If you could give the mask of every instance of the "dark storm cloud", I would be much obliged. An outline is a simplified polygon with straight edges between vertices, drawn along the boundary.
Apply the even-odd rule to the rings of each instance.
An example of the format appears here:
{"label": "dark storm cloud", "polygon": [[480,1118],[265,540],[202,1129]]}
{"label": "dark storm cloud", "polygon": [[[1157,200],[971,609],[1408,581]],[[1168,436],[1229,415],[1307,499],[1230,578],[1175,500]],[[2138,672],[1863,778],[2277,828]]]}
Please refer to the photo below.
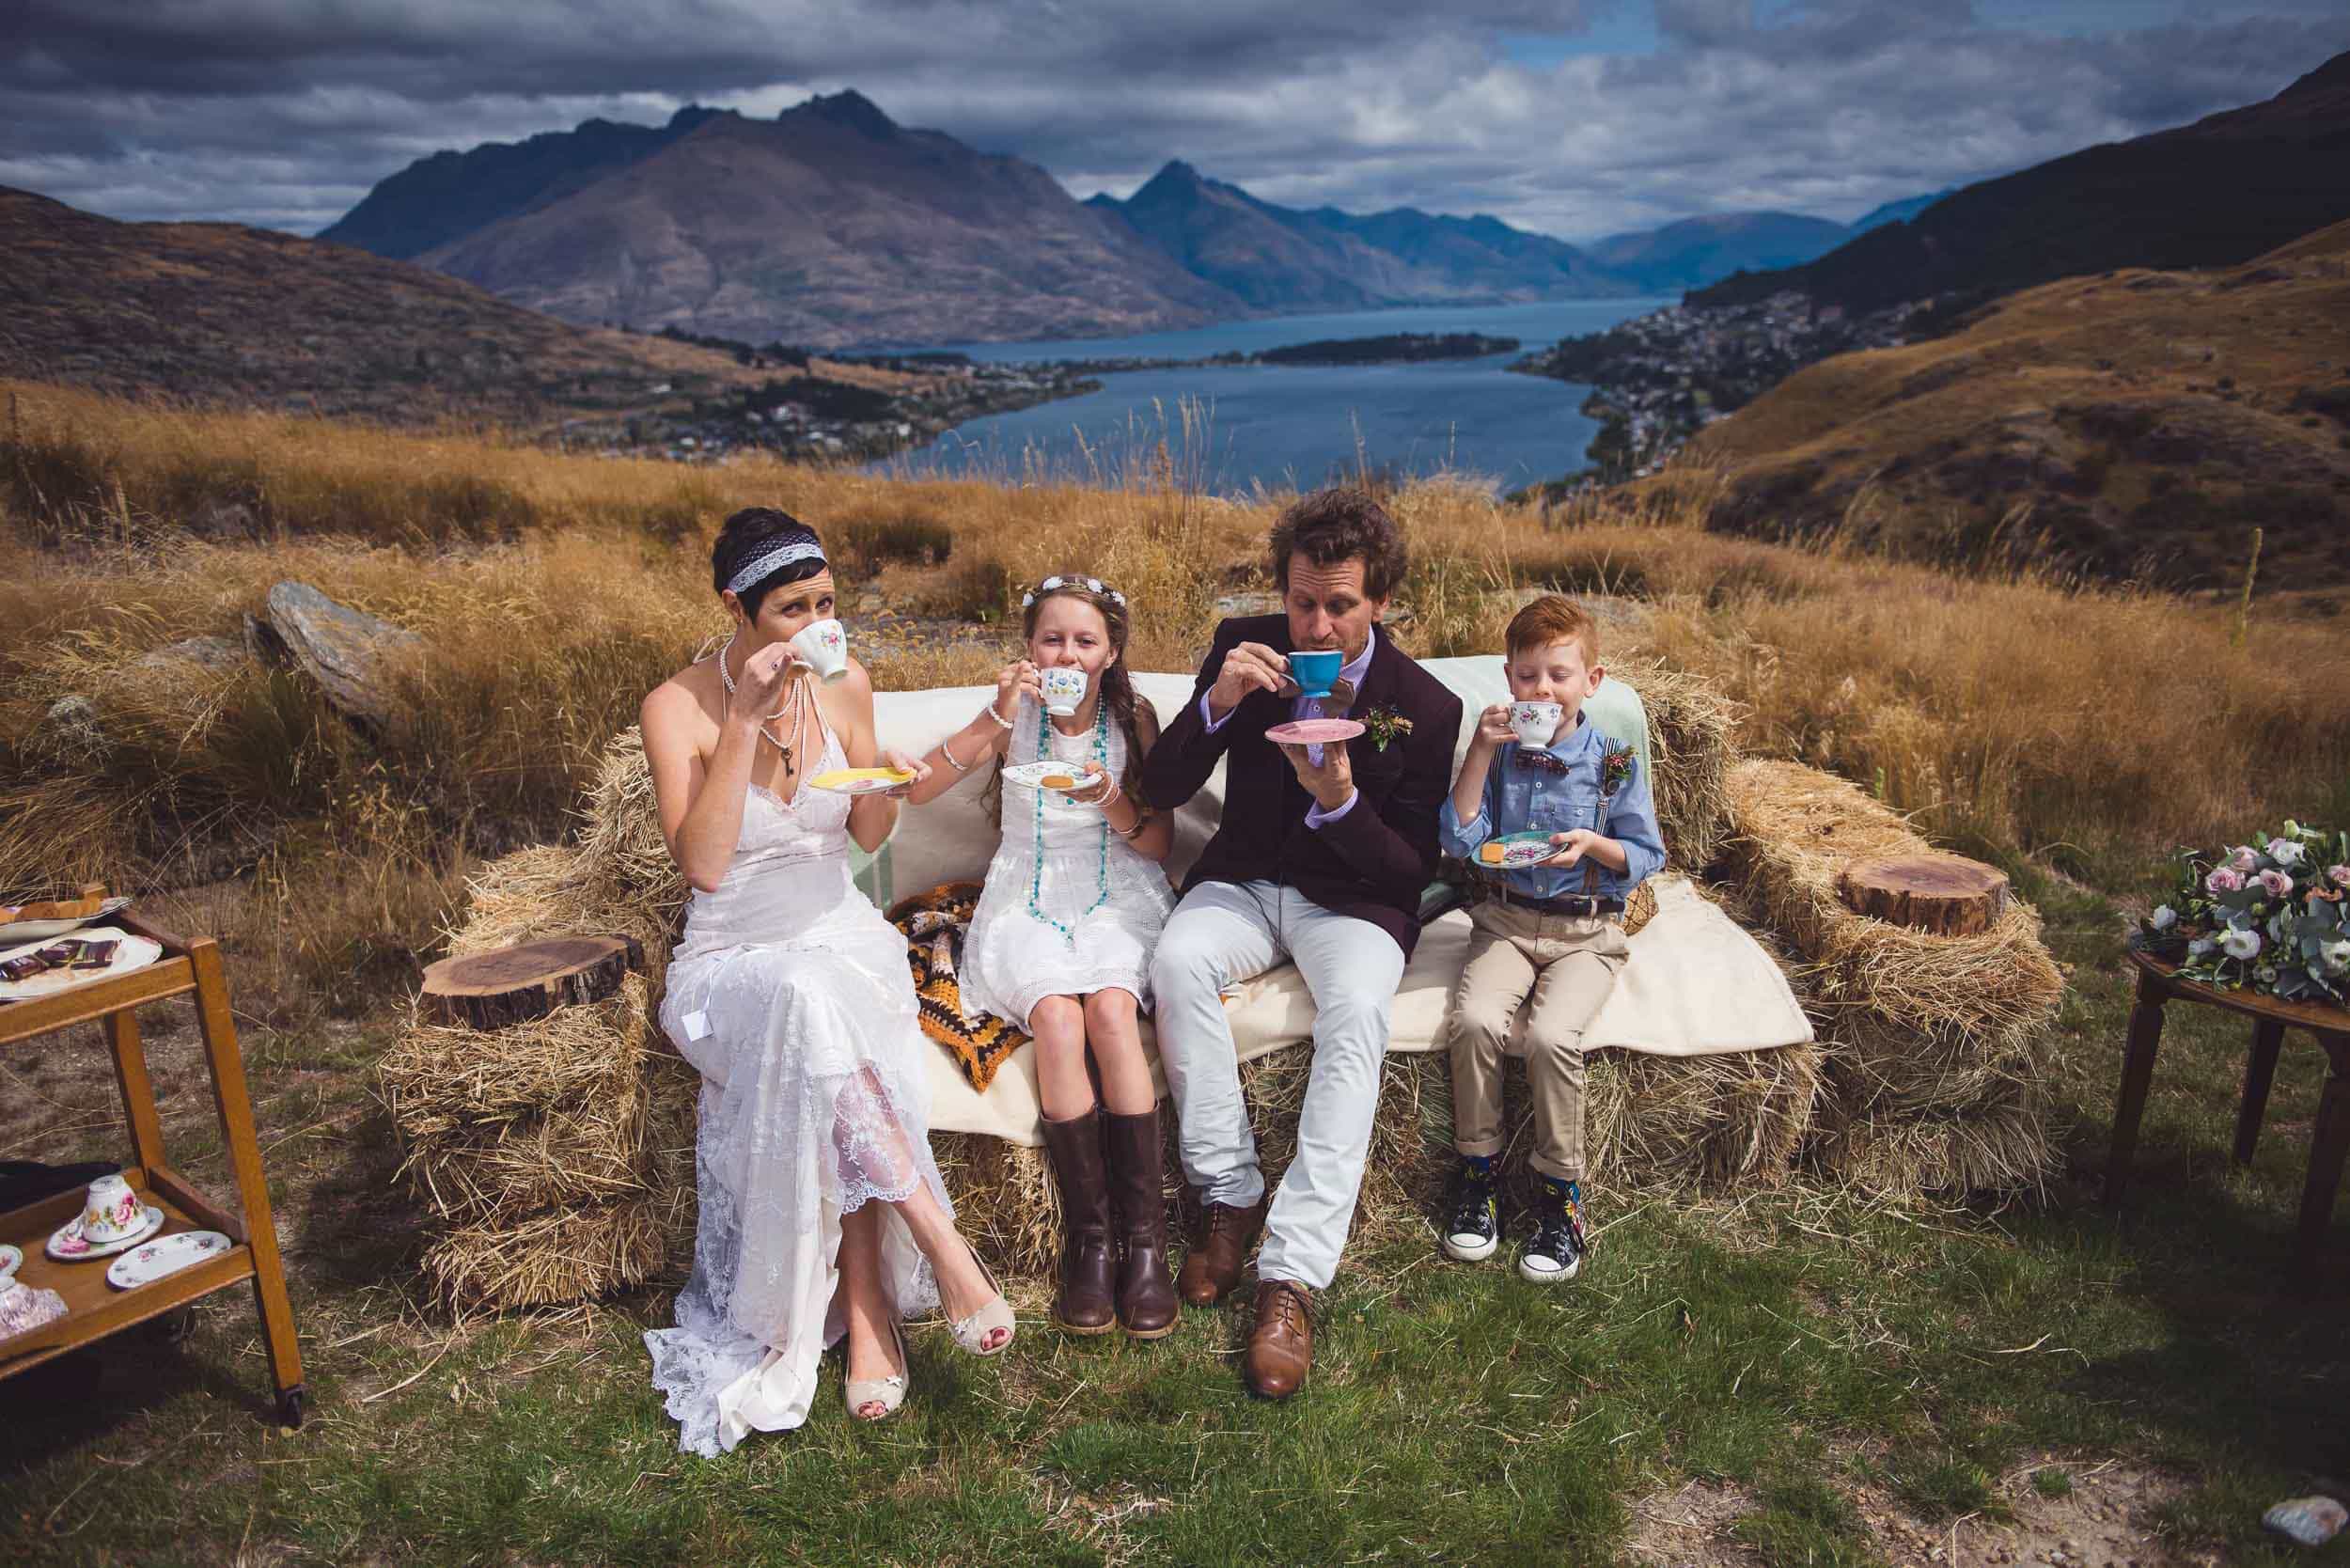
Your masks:
{"label": "dark storm cloud", "polygon": [[592,115],[653,123],[692,100],[769,114],[811,92],[855,86],[898,118],[1040,162],[1078,192],[1130,188],[1173,155],[1279,201],[1487,212],[1559,234],[1585,235],[1705,212],[1773,205],[1849,216],[1877,201],[1965,180],[2266,96],[2350,42],[2350,23],[2307,0],[2202,7],[2199,23],[2051,37],[1960,0],[1814,0],[1758,8],[1748,0],[1654,0],[1655,52],[1570,54],[1554,65],[1513,62],[1510,39],[1581,35],[1595,19],[1621,25],[1633,0],[1474,0],[1434,8],[1421,0],[703,0],[668,5],[597,0],[17,0],[24,25],[0,37],[0,179],[120,217],[224,216],[308,229],[332,220],[383,176],[431,151],[567,127]]}

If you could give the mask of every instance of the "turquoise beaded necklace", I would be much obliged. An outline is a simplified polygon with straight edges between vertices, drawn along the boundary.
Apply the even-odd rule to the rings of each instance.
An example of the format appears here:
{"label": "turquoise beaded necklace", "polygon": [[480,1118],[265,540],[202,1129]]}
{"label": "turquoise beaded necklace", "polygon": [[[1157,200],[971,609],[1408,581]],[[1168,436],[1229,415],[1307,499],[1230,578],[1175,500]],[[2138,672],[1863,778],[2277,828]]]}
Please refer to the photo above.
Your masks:
{"label": "turquoise beaded necklace", "polygon": [[[1027,912],[1035,918],[1055,928],[1072,947],[1074,943],[1074,928],[1046,916],[1041,906],[1042,864],[1044,856],[1044,792],[1041,788],[1035,790],[1033,857]],[[1109,887],[1107,870],[1109,829],[1104,816],[1099,830],[1096,901],[1077,918],[1079,923],[1108,902]],[[1107,773],[1108,763],[1106,703],[1097,691],[1092,757]],[[1050,721],[1042,703],[1038,705],[1038,759],[1052,757]]]}

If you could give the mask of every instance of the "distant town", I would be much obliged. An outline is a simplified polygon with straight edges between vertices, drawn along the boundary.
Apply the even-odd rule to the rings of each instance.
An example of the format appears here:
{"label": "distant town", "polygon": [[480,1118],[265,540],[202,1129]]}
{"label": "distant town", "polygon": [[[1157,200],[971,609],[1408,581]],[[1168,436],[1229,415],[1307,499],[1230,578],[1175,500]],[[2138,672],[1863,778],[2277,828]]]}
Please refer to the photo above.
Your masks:
{"label": "distant town", "polygon": [[1619,483],[1657,472],[1699,430],[1727,416],[1807,365],[1852,350],[1898,346],[1910,338],[1920,306],[1904,306],[1864,316],[1849,316],[1838,306],[1817,306],[1806,295],[1791,291],[1735,306],[1670,306],[1624,321],[1606,332],[1565,340],[1512,365],[1513,370],[1591,385],[1581,411],[1602,424],[1586,453],[1590,466],[1550,489],[1578,490]]}

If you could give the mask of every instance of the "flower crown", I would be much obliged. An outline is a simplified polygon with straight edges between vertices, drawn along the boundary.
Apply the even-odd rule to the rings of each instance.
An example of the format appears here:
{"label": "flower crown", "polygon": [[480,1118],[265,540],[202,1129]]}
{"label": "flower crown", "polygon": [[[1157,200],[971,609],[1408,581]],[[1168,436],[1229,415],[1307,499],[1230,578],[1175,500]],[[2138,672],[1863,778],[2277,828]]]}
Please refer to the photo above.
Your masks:
{"label": "flower crown", "polygon": [[1096,596],[1104,598],[1122,608],[1128,603],[1122,593],[1104,585],[1100,579],[1089,576],[1063,576],[1056,574],[1043,579],[1036,588],[1024,593],[1021,606],[1025,610],[1033,606],[1040,595],[1069,588],[1081,587]]}

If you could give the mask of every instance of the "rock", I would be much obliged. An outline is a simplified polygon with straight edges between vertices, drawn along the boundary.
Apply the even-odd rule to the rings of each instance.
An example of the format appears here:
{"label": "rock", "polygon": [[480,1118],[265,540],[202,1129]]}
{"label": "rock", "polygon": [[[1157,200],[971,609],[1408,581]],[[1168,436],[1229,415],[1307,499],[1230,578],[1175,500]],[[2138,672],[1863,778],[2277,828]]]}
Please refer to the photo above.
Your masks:
{"label": "rock", "polygon": [[94,708],[87,698],[75,694],[56,699],[47,710],[38,735],[39,749],[59,760],[87,760],[102,756],[108,747]]}
{"label": "rock", "polygon": [[166,671],[180,666],[193,666],[209,672],[226,674],[246,660],[248,649],[226,637],[209,635],[186,638],[151,651],[133,661],[133,669],[146,671]]}
{"label": "rock", "polygon": [[2330,1497],[2311,1496],[2280,1502],[2263,1515],[2263,1526],[2309,1548],[2322,1546],[2342,1529],[2350,1514],[2342,1503]]}
{"label": "rock", "polygon": [[386,685],[396,662],[420,649],[423,641],[415,634],[340,604],[307,584],[290,581],[276,583],[268,592],[266,619],[248,622],[248,635],[265,658],[296,665],[318,682],[332,704],[348,716],[381,726],[393,715],[393,700]]}

